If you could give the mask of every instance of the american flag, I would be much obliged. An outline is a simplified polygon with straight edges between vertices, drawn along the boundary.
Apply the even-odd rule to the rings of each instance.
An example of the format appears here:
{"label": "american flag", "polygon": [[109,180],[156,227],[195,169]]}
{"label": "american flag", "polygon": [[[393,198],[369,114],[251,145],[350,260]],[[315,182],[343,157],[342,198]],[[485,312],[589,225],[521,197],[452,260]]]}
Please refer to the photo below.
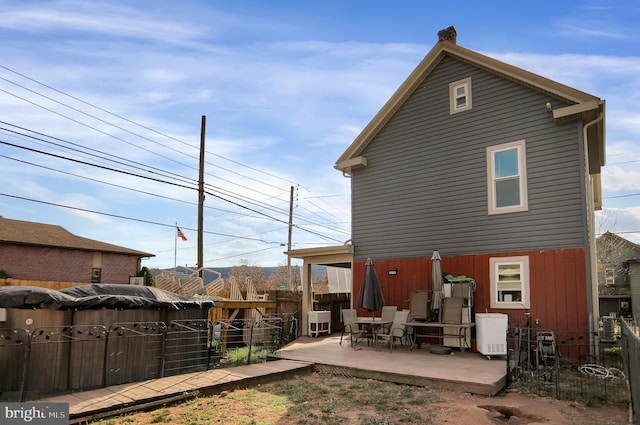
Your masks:
{"label": "american flag", "polygon": [[180,229],[181,228],[177,227],[177,236],[181,238],[183,241],[187,241],[187,237],[185,235]]}

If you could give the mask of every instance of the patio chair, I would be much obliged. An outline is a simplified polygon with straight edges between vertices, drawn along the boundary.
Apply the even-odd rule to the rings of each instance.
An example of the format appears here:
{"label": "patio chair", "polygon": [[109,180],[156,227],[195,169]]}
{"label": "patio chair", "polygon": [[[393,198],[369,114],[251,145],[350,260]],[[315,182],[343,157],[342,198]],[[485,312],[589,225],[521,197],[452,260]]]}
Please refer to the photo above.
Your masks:
{"label": "patio chair", "polygon": [[410,310],[404,310],[395,312],[393,322],[391,326],[389,334],[381,334],[377,336],[379,343],[389,344],[390,353],[395,347],[396,340],[399,340],[401,345],[404,345],[404,343],[407,339],[406,328],[405,323],[408,323]]}
{"label": "patio chair", "polygon": [[[397,310],[397,306],[383,306],[382,308],[381,319],[383,321],[388,321],[392,322],[394,320],[395,314]],[[381,330],[381,334],[386,334],[390,333],[391,325],[389,325]]]}
{"label": "patio chair", "polygon": [[[342,344],[343,337],[345,333],[348,333],[350,341],[350,345],[353,347],[358,338],[363,337],[363,331],[359,329],[358,325],[353,323],[357,320],[357,313],[355,309],[341,309],[343,327],[340,340],[340,344]],[[354,336],[356,340],[354,342]]]}
{"label": "patio chair", "polygon": [[462,324],[462,312],[464,300],[463,298],[443,298],[443,307],[441,313],[441,318],[440,322],[444,324]]}

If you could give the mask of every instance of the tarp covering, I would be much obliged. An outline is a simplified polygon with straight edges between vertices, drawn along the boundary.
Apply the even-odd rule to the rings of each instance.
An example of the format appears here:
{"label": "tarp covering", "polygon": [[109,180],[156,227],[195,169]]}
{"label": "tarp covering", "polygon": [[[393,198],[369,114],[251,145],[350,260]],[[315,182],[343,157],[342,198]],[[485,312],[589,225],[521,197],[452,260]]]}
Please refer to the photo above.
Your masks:
{"label": "tarp covering", "polygon": [[195,300],[189,299],[173,293],[152,287],[117,284],[95,284],[68,288],[57,291],[45,288],[29,286],[12,286],[0,287],[0,308],[42,308],[59,310],[107,308],[118,309],[155,308],[166,310],[175,310],[192,308],[197,309],[208,309],[213,307],[214,301],[201,299]]}
{"label": "tarp covering", "polygon": [[377,311],[385,305],[384,299],[377,275],[374,264],[370,257],[366,260],[364,273],[356,305],[369,311]]}

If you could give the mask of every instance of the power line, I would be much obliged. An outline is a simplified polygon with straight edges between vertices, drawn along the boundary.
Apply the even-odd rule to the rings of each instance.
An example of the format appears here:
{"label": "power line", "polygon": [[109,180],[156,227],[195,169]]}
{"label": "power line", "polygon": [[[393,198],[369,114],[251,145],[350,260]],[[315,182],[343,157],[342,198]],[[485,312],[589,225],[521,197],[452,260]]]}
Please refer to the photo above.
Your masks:
{"label": "power line", "polygon": [[[66,140],[51,136],[2,121],[0,121],[1,124],[5,124],[26,131],[61,142],[67,143],[73,146],[77,146],[87,150],[99,153],[106,156],[106,157],[82,151],[82,150],[65,146],[61,144],[57,143],[27,134],[18,132],[1,126],[0,129],[11,133],[14,135],[19,135],[32,140],[36,140],[51,145],[55,146],[74,152],[80,153],[128,167],[133,167],[136,169],[142,169],[146,168],[148,173],[149,172],[172,175],[183,181],[193,182],[194,180],[172,172],[170,172],[135,161],[124,158],[95,149],[86,147]],[[120,162],[110,158],[117,158]],[[127,164],[127,162],[128,162],[134,165]]]}
{"label": "power line", "polygon": [[[166,145],[162,144],[157,141],[137,133],[131,131],[73,107],[8,79],[0,77],[2,80],[70,109],[104,123],[173,151],[189,157],[193,159],[197,159],[196,157]],[[193,149],[198,149],[198,148],[179,139],[157,131],[116,114],[61,91],[1,65],[0,66],[8,71],[41,85],[108,114],[140,127],[181,143]],[[5,90],[1,90],[13,96],[84,126],[144,150],[146,150],[133,143],[94,128],[88,125],[33,102]],[[206,161],[206,163],[248,179],[280,190],[280,188],[258,179],[254,178]],[[273,177],[288,181],[273,174],[264,172],[256,168],[247,166],[241,163],[207,151],[204,152]],[[210,173],[206,174],[232,184],[255,191],[255,188],[250,188],[232,181]],[[174,160],[172,161],[195,170],[195,167]],[[154,152],[153,153],[166,159],[172,159]]]}
{"label": "power line", "polygon": [[127,144],[149,153],[184,166],[188,168],[197,169],[192,166],[179,162],[173,158],[162,155],[150,149],[147,149],[119,137],[96,128],[88,124],[82,122],[46,107],[5,90],[0,88],[0,91],[38,107],[61,117],[67,119],[80,125]]}
{"label": "power line", "polygon": [[[107,114],[144,129],[180,143],[193,149],[199,149],[197,147],[165,133],[156,130],[117,114],[74,96],[56,88],[41,82],[33,78],[2,65],[0,67],[12,73],[44,87],[82,103]],[[218,158],[223,159],[232,163],[263,174],[289,183],[294,183],[289,180],[273,174],[222,156],[209,151],[204,151],[207,153]],[[68,105],[57,101],[55,102],[68,107]],[[121,128],[110,123],[109,124],[119,128]],[[249,176],[240,175],[247,178]],[[16,83],[10,82],[13,84],[18,85]]]}
{"label": "power line", "polygon": [[[32,202],[69,209],[101,215],[116,218],[143,223],[166,227],[176,228],[175,224],[167,224],[154,221],[130,217],[116,214],[108,213],[77,207],[39,200],[29,198],[5,193],[0,193],[1,196]],[[280,244],[283,242],[271,242],[261,239],[228,234],[208,231],[203,231],[203,233],[234,238],[235,239],[242,239],[256,241],[268,244]],[[197,229],[181,226],[181,229],[193,231],[197,231]]]}
{"label": "power line", "polygon": [[225,260],[227,259],[241,257],[247,255],[274,249],[279,248],[277,247],[270,247],[258,250],[257,250],[236,255],[219,258],[206,260],[203,262],[211,262]]}
{"label": "power line", "polygon": [[[143,125],[78,98],[11,69],[0,64],[0,67],[19,76],[84,104],[127,122],[154,133],[178,142],[193,149],[198,148],[181,140]],[[158,145],[182,154],[191,158],[195,157],[160,143],[150,138],[127,129],[118,125],[52,98],[1,76],[0,79],[23,89],[29,92],[37,95],[91,118],[114,127],[120,130],[149,141]],[[12,96],[83,126],[120,141],[182,165],[189,168],[195,169],[195,167],[185,164],[168,157],[161,155],[156,152],[150,151],[122,138],[113,135],[46,107],[6,90],[0,90]],[[257,201],[247,201],[235,193],[219,187],[210,186],[214,190],[224,193],[228,196],[234,197],[261,207],[269,209],[280,214],[286,214],[286,211],[270,206],[266,204],[262,205]],[[211,152],[205,151],[209,154],[235,164],[272,177],[289,182],[291,181],[278,176],[241,163]],[[254,181],[279,189],[278,187],[252,177],[244,175],[233,170],[227,169],[211,162],[206,162],[216,167]],[[283,221],[241,205],[210,192],[205,192],[220,199],[251,211],[277,221]],[[41,140],[41,141],[71,150],[103,159],[118,163],[111,158],[100,157],[97,155],[84,152],[64,146],[58,145],[49,141]],[[255,188],[244,186],[240,184],[213,174],[207,173],[209,175],[235,185],[255,191]],[[137,176],[143,178],[150,178],[137,174],[114,169],[110,167],[102,167],[109,170]],[[335,230],[327,224],[315,222],[312,220],[300,217],[304,221]],[[75,160],[71,158],[66,159],[93,166],[101,166],[83,161]],[[76,146],[80,145],[50,136],[46,136],[55,140],[59,140]],[[147,168],[154,168],[162,173],[168,173],[177,176],[181,179],[186,179],[174,173],[166,172],[154,167]],[[99,152],[105,155],[110,155],[105,152],[83,147],[94,152]],[[328,214],[330,213],[314,204],[312,205]],[[26,131],[31,131],[37,134],[42,134],[29,129],[20,128]],[[150,179],[171,184],[176,184],[156,179]],[[131,166],[121,162],[120,165]],[[34,136],[24,135],[28,138]],[[301,230],[310,231],[300,227]],[[190,179],[187,183],[193,183]],[[33,151],[42,153],[43,152],[35,150]],[[146,167],[143,163],[139,165]],[[238,213],[231,211],[227,211],[231,213]],[[61,159],[66,157],[58,156]],[[276,199],[276,195],[271,197]]]}
{"label": "power line", "polygon": [[633,193],[631,194],[619,195],[613,196],[603,197],[603,199],[612,199],[629,197],[640,196],[640,193]]}
{"label": "power line", "polygon": [[[195,183],[195,181],[171,172],[166,172],[155,167],[150,167],[138,162],[128,160],[121,158],[124,161],[128,161],[136,164],[136,168],[148,168],[152,170],[158,170],[160,174],[170,174],[187,183]],[[249,201],[250,198],[243,198],[228,190],[208,184],[205,185],[207,186],[224,193],[229,196],[243,200],[259,207],[263,207],[264,206],[257,201],[253,200]],[[13,130],[1,127],[0,129],[16,134],[56,146],[63,147],[70,150],[85,153],[80,150],[66,147],[52,142],[26,134],[17,132]],[[0,122],[17,128],[57,140],[76,146],[82,146],[75,143],[51,136],[32,130],[1,121]],[[129,166],[128,164],[95,155],[91,155],[101,159],[106,159],[121,165]],[[269,209],[286,215],[286,210],[277,210],[267,204],[265,204]],[[102,151],[90,148],[84,148],[91,151],[98,152],[105,155],[111,155]],[[221,178],[221,179],[250,190],[255,190],[252,188],[246,187],[230,181]],[[17,145],[13,146],[25,149],[30,149]],[[63,157],[72,161],[78,161],[74,159]],[[42,153],[44,152],[35,150],[35,152]],[[119,158],[121,157],[113,156],[115,158]],[[119,171],[114,169],[110,170]],[[124,173],[128,172],[122,171]]]}
{"label": "power line", "polygon": [[[176,150],[137,133],[130,131],[96,116],[87,113],[22,85],[0,76],[2,80],[63,106],[89,117],[122,130],[139,137],[193,158],[195,156],[188,155],[183,152]],[[175,140],[192,148],[197,148],[178,139],[159,132],[101,108],[40,82],[8,68],[4,66],[0,65],[4,69],[38,84],[102,111],[106,113],[124,120],[133,124]],[[46,107],[5,90],[0,89],[2,91],[17,98],[84,126],[138,148],[144,149],[133,143],[107,133]],[[212,165],[241,176],[270,186],[276,188],[277,187],[256,179],[216,165],[209,162],[206,162]],[[255,191],[255,188],[251,188],[209,173],[206,174],[235,185]],[[211,154],[239,165],[245,165],[213,153],[209,152]],[[190,168],[195,168],[174,160],[173,161]],[[156,152],[151,152],[166,159],[171,159],[159,154]],[[262,171],[255,168],[246,166],[246,167],[259,172]],[[280,178],[277,176],[269,173],[263,172],[264,173],[273,177]],[[286,214],[286,211],[283,210],[279,213]],[[228,190],[226,196],[230,196]],[[53,143],[46,141],[42,140],[46,143]],[[35,132],[37,135],[42,133]],[[72,142],[65,141],[67,144]]]}
{"label": "power line", "polygon": [[[141,175],[139,174],[104,166],[59,155],[21,146],[0,140],[0,144],[3,144],[33,152],[42,154],[86,165],[120,173],[149,180],[156,182],[163,183],[192,190],[197,190],[197,188],[148,176]],[[288,224],[288,221],[274,217],[262,212],[246,206],[209,191],[203,191],[207,194],[234,205],[275,221]],[[294,225],[296,228],[323,238],[329,240],[340,242],[339,240],[322,235],[318,233],[302,227],[298,225]],[[314,223],[309,220],[304,220],[308,223],[330,228],[320,223]],[[248,202],[254,204],[254,202]]]}
{"label": "power line", "polygon": [[141,178],[172,185],[193,190],[197,190],[197,188],[191,187],[181,184],[167,181],[152,177],[134,173],[128,171],[120,170],[114,168],[96,164],[71,158],[56,154],[22,146],[0,140],[0,144],[4,144],[10,146],[25,150],[66,160],[77,163],[107,170]]}

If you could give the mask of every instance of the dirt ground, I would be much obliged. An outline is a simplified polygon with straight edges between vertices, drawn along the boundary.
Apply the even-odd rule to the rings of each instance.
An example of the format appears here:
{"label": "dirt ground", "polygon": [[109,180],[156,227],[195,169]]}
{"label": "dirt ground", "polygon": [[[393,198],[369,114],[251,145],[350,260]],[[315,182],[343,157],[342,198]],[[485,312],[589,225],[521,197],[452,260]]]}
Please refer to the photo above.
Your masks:
{"label": "dirt ground", "polygon": [[[242,425],[393,425],[411,424],[432,425],[448,424],[497,425],[534,425],[538,424],[569,425],[618,425],[629,424],[629,406],[613,405],[589,406],[508,391],[493,397],[480,396],[467,393],[439,388],[410,387],[377,381],[313,373],[290,381],[281,381],[259,385],[253,388],[233,390],[187,402],[129,416],[105,419],[95,423],[102,425],[142,425],[162,423],[181,425],[207,424]],[[382,410],[379,405],[381,401],[390,402]]]}
{"label": "dirt ground", "polygon": [[549,424],[560,425],[620,425],[629,423],[629,406],[603,405],[592,407],[571,402],[520,394],[516,392],[506,392],[494,397],[486,397],[450,391],[444,391],[434,390],[437,394],[438,401],[429,406],[435,410],[434,424],[459,424],[492,425],[500,424],[519,425]]}

